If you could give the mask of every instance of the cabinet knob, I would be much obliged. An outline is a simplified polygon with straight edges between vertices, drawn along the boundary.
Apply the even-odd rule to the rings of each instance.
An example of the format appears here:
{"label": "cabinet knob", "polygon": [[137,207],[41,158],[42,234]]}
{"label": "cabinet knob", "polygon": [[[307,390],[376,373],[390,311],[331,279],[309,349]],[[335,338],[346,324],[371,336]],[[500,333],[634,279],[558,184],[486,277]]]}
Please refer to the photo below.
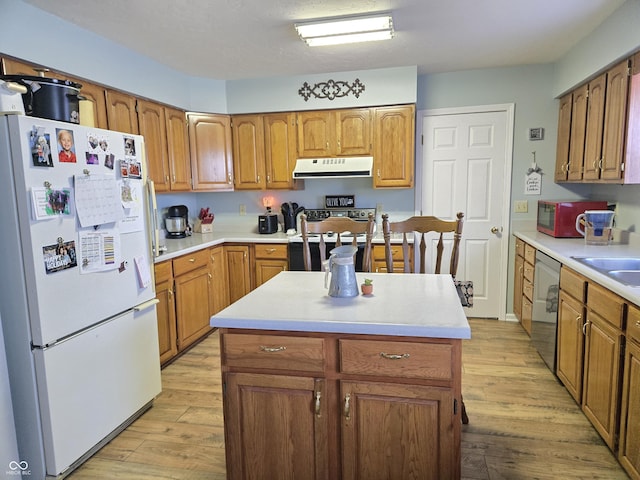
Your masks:
{"label": "cabinet knob", "polygon": [[320,391],[316,391],[315,394],[315,412],[316,416],[320,417],[321,416],[320,413],[321,409],[320,408],[321,392]]}

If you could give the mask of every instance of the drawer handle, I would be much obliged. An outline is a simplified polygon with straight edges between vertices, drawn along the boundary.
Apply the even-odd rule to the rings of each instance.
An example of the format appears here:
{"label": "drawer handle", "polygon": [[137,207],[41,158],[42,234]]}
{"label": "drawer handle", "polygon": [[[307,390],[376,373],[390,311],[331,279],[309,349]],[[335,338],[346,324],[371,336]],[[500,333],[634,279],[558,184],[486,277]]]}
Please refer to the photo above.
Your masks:
{"label": "drawer handle", "polygon": [[346,420],[350,420],[350,394],[346,394],[345,396],[344,411],[344,415],[346,419]]}
{"label": "drawer handle", "polygon": [[195,258],[191,258],[190,257],[189,262],[194,263],[196,261]]}
{"label": "drawer handle", "polygon": [[640,320],[639,320],[635,322],[635,326],[640,328]]}
{"label": "drawer handle", "polygon": [[286,350],[286,346],[271,347],[265,346],[260,346],[260,350],[264,352],[272,353],[277,352],[284,351]]}
{"label": "drawer handle", "polygon": [[410,353],[396,354],[389,354],[381,351],[380,356],[386,359],[393,360],[405,359],[410,357]]}
{"label": "drawer handle", "polygon": [[268,248],[270,249],[266,249],[266,253],[272,253],[276,252],[276,249],[274,248]]}
{"label": "drawer handle", "polygon": [[316,416],[320,417],[320,407],[321,393],[320,391],[316,391],[315,396],[315,412]]}

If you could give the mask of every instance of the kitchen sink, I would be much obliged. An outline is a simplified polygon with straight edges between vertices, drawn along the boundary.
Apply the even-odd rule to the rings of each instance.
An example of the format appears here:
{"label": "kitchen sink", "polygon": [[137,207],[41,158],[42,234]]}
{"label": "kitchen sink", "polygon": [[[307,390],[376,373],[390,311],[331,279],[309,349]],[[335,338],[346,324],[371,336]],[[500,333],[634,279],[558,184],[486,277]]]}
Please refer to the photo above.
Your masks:
{"label": "kitchen sink", "polygon": [[634,287],[640,287],[640,258],[628,257],[571,257],[574,259],[600,272],[621,283]]}
{"label": "kitchen sink", "polygon": [[609,271],[620,270],[640,270],[640,258],[626,257],[572,257],[575,259],[586,265],[599,270]]}

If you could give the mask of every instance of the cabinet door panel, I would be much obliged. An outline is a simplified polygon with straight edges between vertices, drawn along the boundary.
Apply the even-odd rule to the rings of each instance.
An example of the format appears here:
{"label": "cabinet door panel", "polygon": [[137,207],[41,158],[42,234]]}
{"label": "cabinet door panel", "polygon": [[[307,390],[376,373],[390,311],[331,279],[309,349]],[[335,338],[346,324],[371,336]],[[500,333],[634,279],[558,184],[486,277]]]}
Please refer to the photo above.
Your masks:
{"label": "cabinet door panel", "polygon": [[620,356],[622,337],[621,331],[613,327],[589,309],[588,314],[589,323],[585,343],[584,376],[583,381],[583,411],[611,449],[615,451],[615,442],[618,414]]}
{"label": "cabinet door panel", "polygon": [[178,320],[178,336],[179,350],[183,349],[201,337],[211,329],[209,325],[210,317],[209,292],[209,269],[205,266],[183,275],[175,277],[175,290],[176,312]]}
{"label": "cabinet door panel", "polygon": [[211,315],[214,315],[229,305],[228,276],[226,259],[224,253],[224,246],[213,247],[209,250],[210,258],[211,288],[210,293]]}
{"label": "cabinet door panel", "polygon": [[228,191],[233,190],[233,176],[232,143],[230,120],[228,116],[220,115],[194,114],[189,113],[188,118],[191,165],[194,190]]}
{"label": "cabinet door panel", "polygon": [[571,92],[560,99],[559,109],[558,128],[557,146],[556,155],[556,163],[554,175],[554,181],[559,183],[567,180],[567,168],[569,160],[569,154],[571,131],[571,126],[573,97]]}
{"label": "cabinet door panel", "polygon": [[371,111],[368,109],[350,109],[336,111],[336,117],[337,155],[371,155]]}
{"label": "cabinet door panel", "polygon": [[264,189],[266,184],[264,169],[264,129],[262,115],[242,115],[240,116],[234,116],[232,120],[233,126],[233,151],[234,173],[234,188],[237,190],[258,189]]}
{"label": "cabinet door panel", "polygon": [[136,98],[127,94],[111,90],[106,90],[105,93],[107,108],[108,125],[110,130],[133,134],[139,134],[138,119],[136,109]]}
{"label": "cabinet door panel", "polygon": [[629,78],[629,61],[625,60],[607,72],[607,79],[602,157],[602,165],[600,175],[601,180],[621,180],[624,155],[624,139],[626,131],[626,120]]}
{"label": "cabinet door panel", "polygon": [[296,160],[296,140],[295,117],[295,113],[282,113],[265,115],[263,120],[265,133],[265,158],[267,189],[289,189],[297,187],[303,180],[294,181],[292,175]]}
{"label": "cabinet door panel", "polygon": [[589,82],[589,89],[588,108],[585,144],[583,178],[586,180],[594,180],[599,178],[599,162],[602,157],[602,151],[606,82],[606,73]]}
{"label": "cabinet door panel", "polygon": [[317,157],[325,157],[334,155],[333,146],[335,142],[333,111],[327,110],[323,111],[297,112],[298,139],[298,154],[300,158],[308,157],[312,158]]}
{"label": "cabinet door panel", "polygon": [[167,138],[167,151],[170,175],[170,189],[173,191],[187,191],[191,190],[191,168],[189,152],[189,143],[185,112],[181,110],[169,108],[165,107],[165,126]]}
{"label": "cabinet door panel", "polygon": [[227,476],[228,480],[265,479],[297,480],[302,479],[329,480],[327,451],[328,413],[324,381],[308,377],[298,377],[231,373],[224,376],[227,398],[224,403],[225,413],[225,427],[235,434],[227,437]]}
{"label": "cabinet door panel", "polygon": [[225,254],[227,261],[227,266],[229,285],[229,300],[231,304],[251,291],[251,277],[249,259],[249,246],[240,245],[238,246],[225,246]]}
{"label": "cabinet door panel", "polygon": [[620,442],[618,457],[622,465],[633,478],[640,478],[640,346],[632,342],[627,344],[627,348],[624,371],[624,381],[622,403]]}
{"label": "cabinet door panel", "polygon": [[160,359],[161,364],[172,358],[177,354],[175,306],[172,287],[172,282],[167,281],[156,284],[156,297],[159,301],[157,308],[158,331]]}
{"label": "cabinet door panel", "polygon": [[415,106],[388,107],[376,108],[374,118],[374,187],[412,188],[414,180],[414,148],[415,126]]}
{"label": "cabinet door panel", "polygon": [[138,117],[140,132],[145,138],[145,144],[148,172],[149,178],[154,181],[156,192],[162,192],[169,191],[170,187],[169,180],[169,165],[167,155],[167,141],[165,125],[165,116],[163,106],[153,102],[139,100],[138,103]]}
{"label": "cabinet door panel", "polygon": [[573,181],[582,179],[587,118],[588,94],[588,85],[584,85],[573,92],[572,120],[571,125],[568,171],[567,179]]}
{"label": "cabinet door panel", "polygon": [[584,305],[561,290],[559,295],[558,318],[557,375],[576,402],[580,403],[582,398],[582,370],[584,350],[584,337],[582,331],[584,316]]}
{"label": "cabinet door panel", "polygon": [[367,479],[372,480],[404,479],[437,480],[448,478],[459,478],[459,461],[455,455],[453,427],[453,395],[451,389],[431,387],[354,382],[341,382],[341,396],[343,480]]}

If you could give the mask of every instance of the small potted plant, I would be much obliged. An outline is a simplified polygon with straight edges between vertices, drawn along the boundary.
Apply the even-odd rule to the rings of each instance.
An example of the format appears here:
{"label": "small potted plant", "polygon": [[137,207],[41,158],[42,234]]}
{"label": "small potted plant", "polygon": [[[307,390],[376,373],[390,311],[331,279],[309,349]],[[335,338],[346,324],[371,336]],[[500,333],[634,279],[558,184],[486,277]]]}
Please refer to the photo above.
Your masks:
{"label": "small potted plant", "polygon": [[363,283],[361,285],[361,290],[363,295],[371,295],[373,292],[373,287],[372,280],[367,278],[365,278]]}

